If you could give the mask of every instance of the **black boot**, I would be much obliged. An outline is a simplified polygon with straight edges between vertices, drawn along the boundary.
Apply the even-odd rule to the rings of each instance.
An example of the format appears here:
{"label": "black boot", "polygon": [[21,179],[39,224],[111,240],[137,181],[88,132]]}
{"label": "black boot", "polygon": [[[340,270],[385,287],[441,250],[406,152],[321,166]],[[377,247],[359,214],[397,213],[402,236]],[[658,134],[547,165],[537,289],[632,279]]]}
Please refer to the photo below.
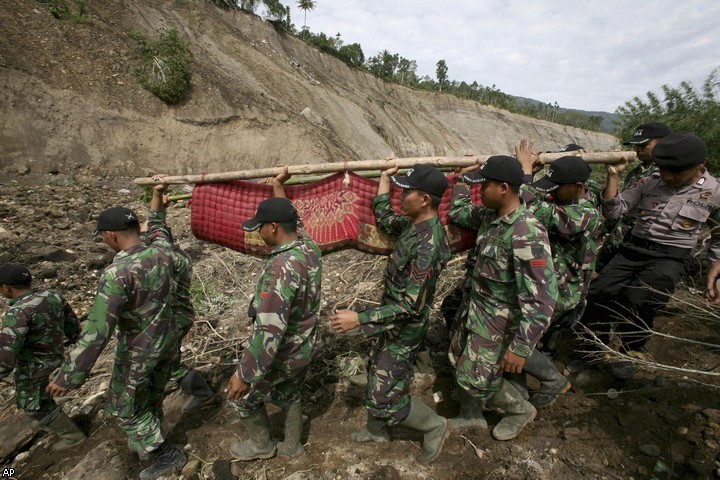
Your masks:
{"label": "black boot", "polygon": [[385,421],[375,418],[368,411],[367,416],[367,420],[365,429],[351,434],[351,440],[362,443],[367,442],[385,443],[389,441],[389,436],[386,422]]}
{"label": "black boot", "polygon": [[186,413],[210,404],[214,403],[215,397],[214,392],[211,390],[203,376],[196,370],[190,369],[187,375],[181,380],[180,385],[183,392],[193,397],[183,406],[181,410]]}
{"label": "black boot", "polygon": [[284,421],[284,441],[277,443],[277,454],[292,458],[297,458],[305,453],[304,447],[301,439],[303,428],[302,404],[300,400],[288,406],[283,407]]}
{"label": "black boot", "polygon": [[171,444],[166,440],[156,451],[151,453],[155,458],[155,462],[149,467],[140,472],[140,480],[155,480],[160,477],[172,473],[176,472],[182,468],[187,461],[187,459],[179,446]]}
{"label": "black boot", "polygon": [[537,379],[541,383],[540,388],[537,393],[533,394],[529,401],[536,407],[541,408],[548,407],[556,401],[559,395],[568,391],[572,387],[567,378],[558,371],[551,360],[538,350],[534,350],[527,359],[523,370]]}

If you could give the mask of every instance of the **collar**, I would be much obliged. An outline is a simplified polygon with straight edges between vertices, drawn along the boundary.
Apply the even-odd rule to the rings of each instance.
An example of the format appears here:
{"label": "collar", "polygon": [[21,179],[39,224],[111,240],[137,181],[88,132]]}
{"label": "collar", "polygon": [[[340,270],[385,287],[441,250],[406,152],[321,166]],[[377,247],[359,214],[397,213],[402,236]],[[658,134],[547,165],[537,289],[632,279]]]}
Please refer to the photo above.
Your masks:
{"label": "collar", "polygon": [[291,249],[301,245],[305,242],[299,235],[297,239],[277,246],[272,249],[269,255],[272,256]]}

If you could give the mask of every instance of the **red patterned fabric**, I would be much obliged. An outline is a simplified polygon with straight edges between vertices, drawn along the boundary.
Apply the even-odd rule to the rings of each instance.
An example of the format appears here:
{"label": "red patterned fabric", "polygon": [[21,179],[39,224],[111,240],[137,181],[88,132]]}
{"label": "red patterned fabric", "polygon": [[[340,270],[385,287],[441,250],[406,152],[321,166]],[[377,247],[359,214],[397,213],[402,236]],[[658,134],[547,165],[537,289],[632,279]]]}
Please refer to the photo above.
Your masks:
{"label": "red patterned fabric", "polygon": [[[348,172],[349,185],[344,185],[345,173],[338,173],[320,181],[301,185],[285,187],[286,194],[298,210],[306,229],[324,253],[350,248],[369,253],[387,255],[392,249],[395,238],[380,231],[376,226],[371,201],[377,192],[379,182]],[[272,186],[239,180],[225,183],[197,184],[193,192],[191,222],[192,231],[197,238],[221,245],[241,252],[263,257],[267,256],[272,247],[265,246],[258,232],[245,232],[242,228],[242,222],[254,216],[259,203],[273,195]],[[439,209],[440,216],[447,229],[453,251],[457,252],[469,249],[474,245],[476,232],[448,225],[448,214],[451,192],[450,187],[445,193]],[[391,192],[393,208],[398,212],[400,188],[393,186]],[[473,203],[480,204],[479,188],[472,187]],[[452,182],[455,175],[448,177]]]}

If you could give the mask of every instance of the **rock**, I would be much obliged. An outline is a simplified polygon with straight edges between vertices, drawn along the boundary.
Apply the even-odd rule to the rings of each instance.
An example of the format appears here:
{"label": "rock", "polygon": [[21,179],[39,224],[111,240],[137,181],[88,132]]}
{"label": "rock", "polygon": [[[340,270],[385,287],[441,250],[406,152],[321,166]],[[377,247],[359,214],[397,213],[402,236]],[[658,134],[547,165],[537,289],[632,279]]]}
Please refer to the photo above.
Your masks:
{"label": "rock", "polygon": [[194,459],[187,462],[185,466],[182,468],[181,473],[185,478],[188,478],[199,470],[200,464],[200,460]]}
{"label": "rock", "polygon": [[644,444],[639,447],[640,451],[646,455],[653,457],[657,457],[661,454],[661,450],[659,446],[652,444]]}
{"label": "rock", "polygon": [[19,454],[15,457],[14,462],[15,465],[22,463],[27,460],[30,456],[31,455],[29,451],[27,451]]}
{"label": "rock", "polygon": [[720,423],[720,409],[705,408],[702,412],[705,417],[709,420],[716,423]]}
{"label": "rock", "polygon": [[[13,414],[5,415],[0,423],[0,438],[3,440],[0,443],[0,461],[4,461],[10,454],[18,449],[32,439],[34,433],[29,427],[29,423],[24,413],[16,411]],[[2,388],[7,388],[4,384]]]}
{"label": "rock", "polygon": [[688,428],[684,426],[680,426],[676,428],[675,433],[678,435],[684,436],[685,435],[688,433]]}
{"label": "rock", "polygon": [[621,412],[617,415],[619,424],[623,426],[627,426],[633,423],[633,420],[637,418],[637,415],[635,414]]}
{"label": "rock", "polygon": [[568,427],[563,430],[563,437],[567,440],[568,440],[579,437],[581,434],[581,432],[580,428],[574,427]]}
{"label": "rock", "polygon": [[307,107],[299,114],[309,122],[313,124],[319,126],[323,126],[324,122],[323,118],[321,117],[308,107]]}
{"label": "rock", "polygon": [[97,480],[123,480],[127,477],[127,473],[133,463],[132,454],[129,449],[124,446],[121,448],[111,440],[107,440],[92,448],[61,480],[82,480],[90,478]]}

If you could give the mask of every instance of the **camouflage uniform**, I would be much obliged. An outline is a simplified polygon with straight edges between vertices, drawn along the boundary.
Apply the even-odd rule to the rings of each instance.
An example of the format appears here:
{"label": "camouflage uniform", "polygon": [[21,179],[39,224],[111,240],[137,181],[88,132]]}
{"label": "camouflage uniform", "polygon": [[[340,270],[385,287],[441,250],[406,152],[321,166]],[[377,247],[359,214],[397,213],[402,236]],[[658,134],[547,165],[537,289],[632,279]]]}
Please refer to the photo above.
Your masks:
{"label": "camouflage uniform", "polygon": [[69,389],[77,388],[84,383],[95,362],[117,327],[117,343],[109,391],[109,404],[107,412],[116,416],[122,429],[128,434],[131,446],[141,455],[155,450],[164,442],[165,434],[161,427],[163,394],[177,353],[179,334],[171,309],[175,293],[172,251],[163,211],[149,211],[148,246],[141,243],[117,254],[100,279],[95,301],[76,347],[71,353],[54,383]]}
{"label": "camouflage uniform", "polygon": [[322,267],[320,247],[303,231],[297,240],[277,246],[272,250],[259,279],[251,306],[251,312],[254,320],[253,331],[241,356],[236,374],[240,380],[251,385],[249,392],[242,398],[232,403],[241,418],[249,418],[262,407],[264,397],[269,394],[273,403],[282,407],[296,402],[300,397],[307,367],[317,351],[318,335],[318,314],[320,306]]}
{"label": "camouflage uniform", "polygon": [[[598,254],[597,271],[600,271],[612,258],[618,251],[621,244],[632,229],[637,218],[628,212],[618,219],[605,219],[602,225],[601,232],[605,237],[602,243],[602,247]],[[648,166],[641,164],[630,171],[625,178],[622,189],[619,191],[624,191],[635,185],[640,179],[650,177],[657,171],[657,167],[654,163]]]}
{"label": "camouflage uniform", "polygon": [[547,232],[523,204],[510,215],[499,218],[494,210],[473,206],[467,186],[456,185],[453,190],[449,219],[461,226],[478,230],[476,249],[477,260],[472,276],[467,316],[454,332],[449,354],[450,361],[456,369],[456,378],[459,385],[471,395],[480,399],[488,397],[500,388],[502,373],[499,362],[507,348],[518,356],[527,358],[550,323],[558,294],[556,280]]}
{"label": "camouflage uniform", "polygon": [[391,205],[389,192],[373,197],[373,207],[378,227],[390,234],[399,235],[384,274],[384,289],[381,305],[358,313],[359,327],[366,335],[376,339],[372,347],[365,401],[370,415],[391,425],[398,424],[407,418],[411,404],[408,382],[412,374],[412,365],[428,329],[429,317],[438,278],[451,256],[449,242],[443,225],[437,217],[413,225],[410,217],[395,215]]}
{"label": "camouflage uniform", "polygon": [[38,421],[55,410],[57,406],[52,397],[45,392],[49,375],[62,364],[64,355],[63,336],[73,343],[77,341],[80,329],[78,320],[71,307],[59,293],[52,290],[31,289],[26,293],[9,301],[9,307],[5,314],[0,339],[0,376],[5,376],[15,368],[15,382],[17,406]]}
{"label": "camouflage uniform", "polygon": [[527,203],[528,209],[547,230],[557,279],[558,296],[553,318],[554,319],[576,307],[585,295],[594,268],[597,249],[597,238],[601,222],[600,212],[592,202],[590,192],[572,204],[562,205],[546,200],[544,195],[538,192],[531,186],[523,185],[521,189],[521,198]]}
{"label": "camouflage uniform", "polygon": [[189,255],[175,243],[172,250],[174,279],[176,284],[175,298],[173,299],[172,310],[177,327],[180,333],[177,356],[172,368],[170,381],[179,383],[191,370],[181,362],[181,358],[180,345],[194,323],[195,317],[195,313],[190,292],[192,276],[192,261]]}

